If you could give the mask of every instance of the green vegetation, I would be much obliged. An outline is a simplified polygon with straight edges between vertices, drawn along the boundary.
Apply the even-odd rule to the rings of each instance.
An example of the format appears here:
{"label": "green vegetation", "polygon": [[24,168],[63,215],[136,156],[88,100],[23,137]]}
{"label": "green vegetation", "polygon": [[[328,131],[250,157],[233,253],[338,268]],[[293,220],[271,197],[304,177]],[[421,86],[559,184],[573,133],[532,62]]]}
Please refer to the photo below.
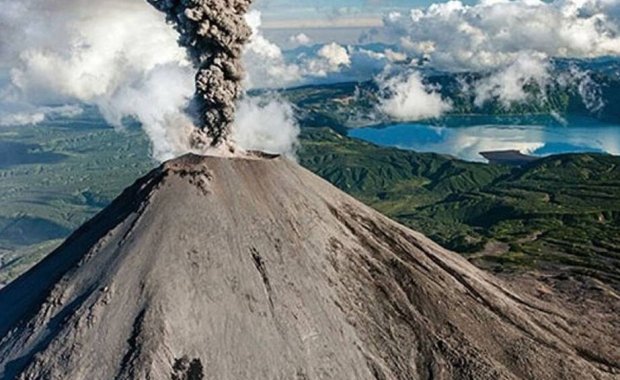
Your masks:
{"label": "green vegetation", "polygon": [[425,234],[443,245],[466,255],[479,265],[497,270],[538,269],[561,268],[612,282],[620,281],[620,157],[594,154],[581,154],[554,156],[539,160],[523,168],[515,168],[466,162],[434,154],[424,154],[380,147],[341,136],[327,129],[306,130],[301,157],[301,163],[344,190],[389,216]]}
{"label": "green vegetation", "polygon": [[[426,154],[381,147],[343,136],[328,128],[304,128],[299,156],[300,163],[381,212],[429,236],[443,245],[462,253],[479,265],[496,270],[523,270],[561,268],[565,271],[587,274],[612,283],[620,282],[620,157],[591,154],[554,156],[537,161],[524,168],[516,168],[467,162],[436,154]],[[0,283],[11,280],[52,250],[73,230],[90,218],[137,178],[156,165],[149,158],[148,141],[136,126],[117,132],[106,126],[95,112],[88,110],[79,119],[51,121],[37,127],[0,128]]]}
{"label": "green vegetation", "polygon": [[[463,92],[463,83],[473,87],[476,80],[480,79],[480,74],[438,74],[425,78],[429,84],[440,89],[441,95],[452,102],[452,109],[447,116],[475,115],[479,116],[550,115],[550,114],[587,116],[610,122],[620,122],[620,110],[612,105],[618,103],[620,95],[620,79],[615,75],[593,74],[593,82],[600,85],[597,91],[592,90],[590,95],[599,97],[605,104],[593,113],[585,104],[580,93],[581,89],[577,85],[562,87],[556,84],[543,89],[533,83],[525,87],[528,96],[525,102],[518,102],[507,105],[496,99],[492,99],[481,106],[476,104],[474,91]],[[281,95],[297,106],[297,112],[303,126],[315,126],[329,127],[343,133],[348,128],[389,122],[385,116],[376,112],[380,89],[373,81],[358,83],[342,83],[308,86],[282,90]]]}
{"label": "green vegetation", "polygon": [[134,126],[122,131],[115,131],[105,124],[97,113],[88,110],[79,118],[66,121],[56,120],[34,127],[0,128],[0,284],[13,278],[55,248],[69,233],[89,219],[123,190],[156,164],[149,159],[149,144],[141,130]]}

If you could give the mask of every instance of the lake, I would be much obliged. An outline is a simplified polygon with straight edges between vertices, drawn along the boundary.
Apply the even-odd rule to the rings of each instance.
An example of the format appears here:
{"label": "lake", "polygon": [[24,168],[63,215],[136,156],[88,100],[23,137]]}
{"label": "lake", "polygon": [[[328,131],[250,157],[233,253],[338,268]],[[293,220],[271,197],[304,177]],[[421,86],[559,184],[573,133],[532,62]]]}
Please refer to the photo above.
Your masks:
{"label": "lake", "polygon": [[486,161],[479,153],[485,151],[508,150],[518,150],[525,154],[544,156],[554,154],[584,152],[602,152],[616,155],[620,155],[620,125],[607,123],[592,118],[580,117],[570,117],[565,120],[558,120],[552,117],[537,116],[535,117],[450,117],[434,123],[406,123],[353,129],[349,132],[349,136],[365,140],[380,145],[424,152],[433,152],[451,155],[469,161]]}

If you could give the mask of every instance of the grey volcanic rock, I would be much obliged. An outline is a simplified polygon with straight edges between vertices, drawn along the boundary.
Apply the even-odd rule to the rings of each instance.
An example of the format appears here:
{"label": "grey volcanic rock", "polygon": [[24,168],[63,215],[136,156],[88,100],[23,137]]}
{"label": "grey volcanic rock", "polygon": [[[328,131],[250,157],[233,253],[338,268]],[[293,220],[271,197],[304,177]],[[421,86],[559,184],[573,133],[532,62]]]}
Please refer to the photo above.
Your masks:
{"label": "grey volcanic rock", "polygon": [[572,327],[571,317],[555,307],[512,292],[504,283],[412,231],[373,211],[292,162],[282,159],[230,159],[187,156],[164,165],[125,191],[113,204],[75,233],[63,246],[0,293],[0,379],[223,379],[618,379],[617,353],[580,336]]}

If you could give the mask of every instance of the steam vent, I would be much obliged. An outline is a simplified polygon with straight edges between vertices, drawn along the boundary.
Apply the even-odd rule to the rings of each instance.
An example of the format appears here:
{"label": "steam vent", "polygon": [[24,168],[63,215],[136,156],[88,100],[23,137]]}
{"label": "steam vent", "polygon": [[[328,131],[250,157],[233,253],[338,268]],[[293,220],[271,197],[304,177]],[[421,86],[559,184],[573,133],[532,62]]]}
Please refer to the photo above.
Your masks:
{"label": "steam vent", "polygon": [[132,185],[110,206],[78,230],[48,258],[0,292],[0,379],[119,379],[169,380],[174,379],[531,379],[618,379],[618,352],[600,352],[596,328],[587,336],[574,329],[573,315],[510,290],[503,282],[469,264],[466,260],[368,208],[296,164],[282,158],[209,158],[189,155],[167,163]]}

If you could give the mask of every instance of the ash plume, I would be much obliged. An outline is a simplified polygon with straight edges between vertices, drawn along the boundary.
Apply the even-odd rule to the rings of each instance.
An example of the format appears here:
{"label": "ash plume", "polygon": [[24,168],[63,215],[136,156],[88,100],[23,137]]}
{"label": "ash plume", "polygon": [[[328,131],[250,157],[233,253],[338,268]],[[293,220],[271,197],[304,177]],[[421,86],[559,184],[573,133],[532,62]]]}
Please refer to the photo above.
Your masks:
{"label": "ash plume", "polygon": [[188,55],[197,69],[196,82],[195,105],[199,114],[198,119],[199,127],[208,136],[210,145],[217,146],[228,140],[235,117],[235,103],[243,93],[242,83],[244,72],[241,60],[244,46],[253,34],[244,17],[253,0],[146,0],[153,6],[166,14],[169,22],[173,24],[180,35],[179,44],[187,49]]}

